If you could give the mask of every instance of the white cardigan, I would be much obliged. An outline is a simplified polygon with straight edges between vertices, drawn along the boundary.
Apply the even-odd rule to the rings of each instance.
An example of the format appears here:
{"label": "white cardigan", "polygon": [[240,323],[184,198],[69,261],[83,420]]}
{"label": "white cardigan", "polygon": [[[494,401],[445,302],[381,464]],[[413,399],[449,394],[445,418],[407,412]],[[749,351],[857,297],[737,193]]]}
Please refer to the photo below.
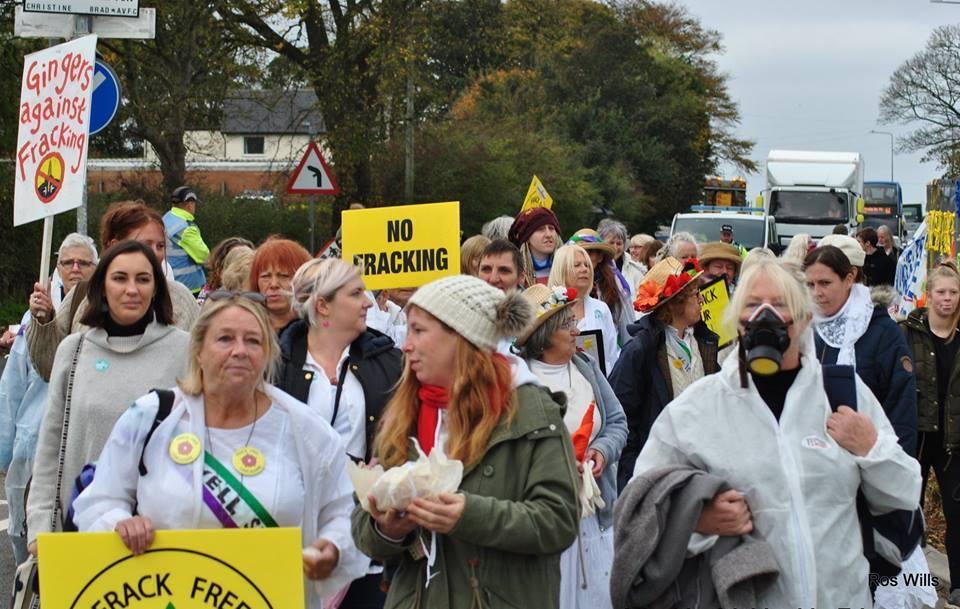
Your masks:
{"label": "white cardigan", "polygon": [[[203,396],[187,396],[176,388],[174,406],[169,416],[157,427],[144,452],[144,461],[149,473],[141,477],[138,470],[139,456],[146,436],[155,418],[160,403],[155,392],[142,397],[117,421],[98,463],[95,479],[76,501],[76,519],[81,531],[112,531],[120,520],[130,517],[134,511],[153,520],[158,528],[199,529],[201,510],[206,509],[202,497],[202,457],[188,466],[177,466],[167,454],[172,437],[189,431],[201,439],[205,437]],[[346,471],[346,456],[341,439],[328,423],[303,404],[272,386],[267,387],[272,407],[281,409],[292,418],[292,439],[295,443],[304,482],[304,495],[302,537],[305,548],[321,537],[333,542],[340,552],[338,565],[327,579],[317,582],[305,581],[306,606],[311,609],[321,609],[323,597],[330,596],[352,580],[365,574],[369,561],[354,545],[350,530],[350,516],[353,508],[352,487]],[[172,478],[183,479],[179,467],[190,467],[195,492],[192,506],[170,506],[170,496],[163,491]],[[171,522],[171,518],[182,518],[183,522]]]}

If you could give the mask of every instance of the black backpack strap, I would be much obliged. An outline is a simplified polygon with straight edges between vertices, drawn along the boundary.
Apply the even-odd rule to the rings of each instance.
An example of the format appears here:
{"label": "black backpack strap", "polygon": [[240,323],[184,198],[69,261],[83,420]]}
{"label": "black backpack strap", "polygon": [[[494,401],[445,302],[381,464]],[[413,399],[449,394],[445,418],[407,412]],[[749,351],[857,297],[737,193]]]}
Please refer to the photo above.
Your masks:
{"label": "black backpack strap", "polygon": [[338,383],[335,395],[334,407],[332,416],[330,422],[331,427],[332,427],[337,417],[339,411],[342,392],[350,362],[349,358],[344,361],[339,376]]}
{"label": "black backpack strap", "polygon": [[139,472],[141,476],[145,476],[148,472],[144,462],[144,456],[145,450],[152,436],[159,425],[171,413],[175,397],[174,391],[167,389],[155,389],[151,390],[159,396],[159,406],[155,417],[151,427],[146,436],[142,447],[139,462]]}

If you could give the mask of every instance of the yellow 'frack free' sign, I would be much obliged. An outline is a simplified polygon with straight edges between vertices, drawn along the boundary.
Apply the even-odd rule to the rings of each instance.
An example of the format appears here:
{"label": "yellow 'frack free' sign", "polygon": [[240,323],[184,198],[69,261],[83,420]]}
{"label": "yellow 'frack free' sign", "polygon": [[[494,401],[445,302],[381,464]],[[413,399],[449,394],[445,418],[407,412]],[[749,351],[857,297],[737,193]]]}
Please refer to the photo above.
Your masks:
{"label": "yellow 'frack free' sign", "polygon": [[735,337],[724,327],[723,317],[729,303],[729,293],[726,282],[722,277],[700,288],[700,293],[703,299],[701,307],[701,316],[708,328],[719,336],[719,346],[723,348],[732,342]]}
{"label": "yellow 'frack free' sign", "polygon": [[301,533],[297,528],[270,528],[266,529],[228,529],[193,531],[158,531],[151,549],[139,556],[131,556],[117,533],[43,534],[39,535],[40,581],[43,606],[67,609],[270,609],[303,608],[304,602]]}
{"label": "yellow 'frack free' sign", "polygon": [[342,259],[361,268],[367,289],[383,289],[421,286],[433,280],[460,273],[460,251],[459,202],[447,202],[344,211],[342,215]]}

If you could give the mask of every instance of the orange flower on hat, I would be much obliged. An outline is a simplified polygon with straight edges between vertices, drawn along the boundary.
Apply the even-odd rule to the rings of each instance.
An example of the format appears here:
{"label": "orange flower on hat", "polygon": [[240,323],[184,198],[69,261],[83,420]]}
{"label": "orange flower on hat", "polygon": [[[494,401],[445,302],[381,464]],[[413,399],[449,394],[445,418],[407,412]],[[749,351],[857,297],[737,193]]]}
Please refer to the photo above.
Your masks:
{"label": "orange flower on hat", "polygon": [[654,280],[650,279],[639,285],[636,298],[634,302],[634,307],[636,311],[645,312],[651,310],[659,303],[660,297],[660,286]]}

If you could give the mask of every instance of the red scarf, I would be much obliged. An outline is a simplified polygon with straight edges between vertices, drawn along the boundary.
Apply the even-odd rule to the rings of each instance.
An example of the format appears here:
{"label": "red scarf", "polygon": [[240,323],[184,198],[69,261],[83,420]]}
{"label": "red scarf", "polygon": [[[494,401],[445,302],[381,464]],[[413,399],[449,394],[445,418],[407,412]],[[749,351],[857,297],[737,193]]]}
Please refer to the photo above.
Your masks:
{"label": "red scarf", "polygon": [[448,408],[449,394],[445,388],[434,385],[422,385],[417,392],[420,400],[420,406],[418,418],[418,440],[421,447],[428,456],[431,452],[434,446],[439,419],[439,410]]}
{"label": "red scarf", "polygon": [[[449,396],[447,389],[434,385],[421,385],[418,391],[418,396],[420,403],[417,425],[418,441],[425,454],[429,455],[434,446],[439,420],[439,410],[448,408]],[[490,409],[498,418],[506,406],[501,396],[505,393],[509,393],[509,389],[502,386],[498,383],[497,388],[490,391]],[[510,365],[504,356],[498,353],[493,353],[495,366],[502,368],[506,374],[510,374]]]}

